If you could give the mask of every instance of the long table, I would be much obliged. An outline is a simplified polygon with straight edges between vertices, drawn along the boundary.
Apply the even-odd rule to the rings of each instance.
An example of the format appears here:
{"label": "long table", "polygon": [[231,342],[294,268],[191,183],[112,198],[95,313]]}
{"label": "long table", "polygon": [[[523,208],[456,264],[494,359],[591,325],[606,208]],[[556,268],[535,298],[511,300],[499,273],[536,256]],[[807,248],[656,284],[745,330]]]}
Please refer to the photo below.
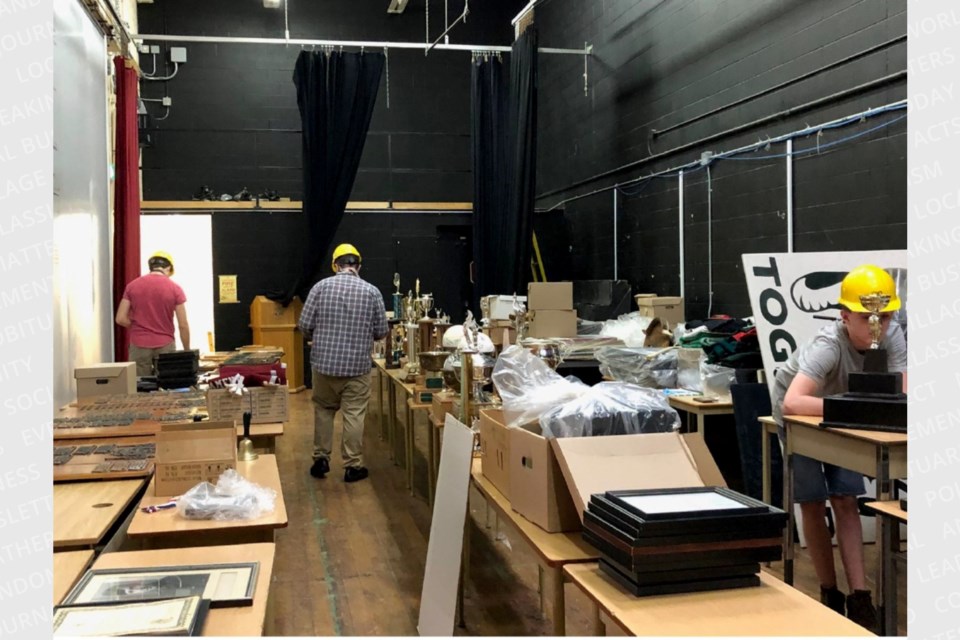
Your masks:
{"label": "long table", "polygon": [[259,568],[252,605],[209,609],[201,635],[222,637],[270,635],[270,629],[273,618],[269,594],[276,546],[270,542],[240,546],[234,545],[107,553],[102,554],[93,565],[92,569],[112,569],[247,562],[259,561]]}
{"label": "long table", "polygon": [[702,402],[696,400],[691,396],[668,396],[668,401],[671,407],[679,411],[683,411],[689,414],[696,415],[697,431],[701,439],[705,438],[705,433],[708,416],[727,415],[733,415],[733,405],[731,401]]}
{"label": "long table", "polygon": [[591,603],[593,610],[594,634],[603,635],[603,625],[600,620],[601,611],[627,635],[642,636],[686,636],[693,637],[718,636],[871,636],[867,630],[765,572],[760,573],[761,584],[757,587],[645,597],[640,598],[628,593],[604,574],[596,563],[567,564],[563,570],[565,577],[584,593]]}
{"label": "long table", "polygon": [[[536,554],[540,571],[547,575],[552,586],[553,608],[553,635],[560,636],[565,635],[564,567],[574,563],[584,563],[598,560],[599,552],[583,539],[580,532],[548,533],[513,510],[508,499],[482,475],[479,458],[475,458],[472,463],[471,482],[499,515],[513,527]],[[466,560],[464,570],[469,571],[469,527],[465,527],[465,538],[463,555]],[[460,588],[462,591],[464,581],[460,580]]]}
{"label": "long table", "polygon": [[128,538],[148,548],[227,544],[245,544],[255,542],[273,542],[275,529],[286,528],[288,522],[277,463],[275,455],[264,454],[254,461],[237,463],[237,472],[245,478],[259,485],[273,489],[276,493],[275,507],[273,512],[252,520],[227,521],[219,520],[188,520],[179,515],[175,508],[152,513],[143,513],[140,508],[170,501],[171,496],[154,496],[155,479],[151,480],[144,497],[140,503],[127,531]]}
{"label": "long table", "polygon": [[57,605],[84,573],[93,560],[94,554],[93,550],[79,550],[58,552],[53,554],[53,604]]}

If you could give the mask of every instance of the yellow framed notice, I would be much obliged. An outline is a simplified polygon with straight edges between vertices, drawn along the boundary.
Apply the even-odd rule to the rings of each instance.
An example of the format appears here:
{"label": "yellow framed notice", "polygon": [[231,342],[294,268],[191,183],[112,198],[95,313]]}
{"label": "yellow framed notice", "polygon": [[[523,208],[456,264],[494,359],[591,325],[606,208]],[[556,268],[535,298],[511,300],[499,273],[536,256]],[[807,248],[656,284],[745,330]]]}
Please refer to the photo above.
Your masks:
{"label": "yellow framed notice", "polygon": [[219,275],[219,303],[239,303],[237,295],[237,275]]}

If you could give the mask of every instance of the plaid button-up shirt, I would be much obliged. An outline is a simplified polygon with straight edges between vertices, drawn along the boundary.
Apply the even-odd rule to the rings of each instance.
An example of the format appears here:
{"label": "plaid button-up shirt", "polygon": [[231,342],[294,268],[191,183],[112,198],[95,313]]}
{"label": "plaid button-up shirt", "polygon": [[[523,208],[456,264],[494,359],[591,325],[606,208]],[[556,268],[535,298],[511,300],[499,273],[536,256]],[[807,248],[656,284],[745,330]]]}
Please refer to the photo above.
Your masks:
{"label": "plaid button-up shirt", "polygon": [[374,341],[386,336],[388,327],[383,299],[378,289],[351,272],[340,272],[334,276],[321,280],[311,289],[301,313],[298,326],[308,341],[312,336],[311,369],[321,374],[339,377],[351,377],[368,374],[372,366],[371,354]]}

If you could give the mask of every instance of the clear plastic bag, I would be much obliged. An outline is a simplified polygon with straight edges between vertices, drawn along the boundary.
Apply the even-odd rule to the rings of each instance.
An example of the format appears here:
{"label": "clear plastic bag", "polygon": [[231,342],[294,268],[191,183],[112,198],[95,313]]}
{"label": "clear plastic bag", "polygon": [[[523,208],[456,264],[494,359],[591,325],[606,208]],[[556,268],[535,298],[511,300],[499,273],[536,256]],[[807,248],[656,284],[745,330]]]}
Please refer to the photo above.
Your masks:
{"label": "clear plastic bag", "polygon": [[678,430],[680,426],[679,414],[669,405],[666,397],[658,391],[623,382],[601,382],[576,398],[549,410],[540,417],[540,424],[544,437],[573,437],[661,433]]}
{"label": "clear plastic bag", "polygon": [[726,399],[730,399],[730,386],[735,383],[735,369],[730,368],[720,365],[709,364],[704,353],[699,364],[699,375],[701,384],[701,388],[704,395]]}
{"label": "clear plastic bag", "polygon": [[590,388],[586,385],[566,379],[558,374],[540,359],[524,348],[512,344],[498,358],[491,377],[501,398],[504,417],[508,426],[516,426],[536,420],[547,410],[583,394]]}
{"label": "clear plastic bag", "polygon": [[676,349],[606,347],[597,350],[596,357],[599,362],[601,374],[613,380],[633,383],[642,387],[655,388],[673,388],[677,386],[677,356]]}
{"label": "clear plastic bag", "polygon": [[619,316],[616,320],[606,321],[600,332],[599,336],[619,338],[626,347],[643,347],[646,336],[646,330],[653,318],[640,315],[638,311]]}
{"label": "clear plastic bag", "polygon": [[255,484],[239,475],[235,470],[229,469],[221,474],[216,485],[206,482],[199,483],[182,495],[177,503],[178,513],[184,518],[194,520],[246,520],[255,519],[273,511],[275,507],[276,492],[272,489]]}
{"label": "clear plastic bag", "polygon": [[702,393],[702,383],[700,371],[700,364],[704,357],[703,351],[699,348],[681,348],[676,351],[678,356],[677,387],[678,387]]}

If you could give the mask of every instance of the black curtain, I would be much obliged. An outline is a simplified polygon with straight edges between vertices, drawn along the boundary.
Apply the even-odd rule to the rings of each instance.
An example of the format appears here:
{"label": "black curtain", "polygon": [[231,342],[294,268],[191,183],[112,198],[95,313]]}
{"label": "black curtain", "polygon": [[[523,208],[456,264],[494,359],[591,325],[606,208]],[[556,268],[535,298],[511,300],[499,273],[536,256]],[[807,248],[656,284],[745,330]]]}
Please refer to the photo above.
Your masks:
{"label": "black curtain", "polygon": [[503,293],[513,292],[501,288],[507,281],[506,274],[496,269],[497,262],[504,252],[502,243],[506,233],[504,213],[507,209],[509,200],[506,168],[508,139],[507,98],[507,74],[499,55],[477,54],[473,59],[471,81],[471,107],[473,174],[474,193],[473,202],[473,219],[474,293],[471,307],[478,311],[478,297],[492,292]]}
{"label": "black curtain", "polygon": [[531,223],[534,202],[536,163],[537,61],[537,31],[531,25],[512,46],[509,77],[496,56],[478,56],[474,59],[472,78],[472,141],[474,181],[474,254],[476,278],[475,298],[490,294],[523,294],[530,277]]}
{"label": "black curtain", "polygon": [[304,301],[314,283],[330,273],[331,244],[341,220],[353,186],[376,100],[385,60],[383,53],[351,53],[332,51],[302,51],[297,60],[293,76],[302,126],[302,146],[304,179],[303,216],[305,226],[304,249],[301,273],[286,295],[285,305],[297,294]]}

